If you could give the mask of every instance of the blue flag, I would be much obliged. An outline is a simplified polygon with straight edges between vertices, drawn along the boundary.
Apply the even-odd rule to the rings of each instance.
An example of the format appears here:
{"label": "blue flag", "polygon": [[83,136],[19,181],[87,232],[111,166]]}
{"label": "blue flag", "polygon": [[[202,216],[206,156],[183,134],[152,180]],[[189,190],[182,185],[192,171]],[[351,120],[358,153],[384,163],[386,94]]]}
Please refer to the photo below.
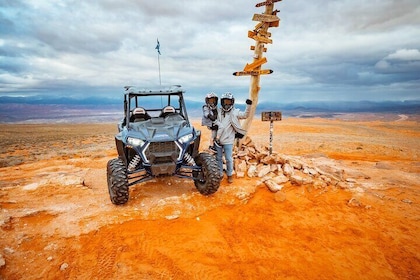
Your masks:
{"label": "blue flag", "polygon": [[157,40],[157,44],[155,48],[157,51],[159,55],[161,55],[160,48],[160,44],[158,38]]}

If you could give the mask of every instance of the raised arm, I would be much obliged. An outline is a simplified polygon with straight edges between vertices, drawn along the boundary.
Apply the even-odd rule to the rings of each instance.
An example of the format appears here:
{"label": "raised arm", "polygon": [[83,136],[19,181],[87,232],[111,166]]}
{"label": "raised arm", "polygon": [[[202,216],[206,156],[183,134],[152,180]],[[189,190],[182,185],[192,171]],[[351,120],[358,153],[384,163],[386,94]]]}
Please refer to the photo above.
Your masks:
{"label": "raised arm", "polygon": [[248,99],[246,101],[246,107],[244,112],[239,111],[238,118],[240,119],[244,119],[248,118],[250,113],[252,102],[252,100]]}

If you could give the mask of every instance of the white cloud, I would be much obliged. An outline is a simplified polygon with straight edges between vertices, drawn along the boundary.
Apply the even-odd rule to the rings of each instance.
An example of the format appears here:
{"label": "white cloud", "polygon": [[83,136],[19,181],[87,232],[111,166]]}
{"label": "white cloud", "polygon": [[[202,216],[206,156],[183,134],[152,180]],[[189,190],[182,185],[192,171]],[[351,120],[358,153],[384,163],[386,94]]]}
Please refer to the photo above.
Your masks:
{"label": "white cloud", "polygon": [[420,51],[417,49],[401,49],[389,55],[384,59],[387,60],[392,60],[411,61],[416,61],[420,60]]}
{"label": "white cloud", "polygon": [[400,81],[407,80],[419,80],[420,72],[420,51],[417,49],[399,49],[383,58],[375,64],[375,68],[381,73],[392,74],[399,76]]}
{"label": "white cloud", "polygon": [[[191,0],[169,1],[165,0],[145,1],[120,0],[82,1],[23,1],[17,0],[0,3],[0,72],[2,83],[0,87],[2,94],[17,94],[21,92],[56,94],[57,88],[79,93],[83,87],[93,93],[104,94],[128,84],[158,84],[158,62],[155,48],[157,36],[161,44],[161,75],[163,84],[182,83],[187,90],[198,93],[210,90],[227,91],[237,91],[240,98],[245,99],[248,93],[249,77],[233,77],[232,72],[240,70],[254,58],[250,47],[255,42],[246,35],[257,23],[251,20],[253,14],[263,12],[264,8],[256,8],[254,3],[246,3],[242,0],[225,1]],[[420,7],[417,0],[364,1],[360,0],[326,0],[321,3],[302,0],[284,0],[275,4],[275,8],[280,9],[281,26],[269,30],[272,34],[273,44],[267,44],[267,62],[262,68],[275,70],[273,74],[261,77],[261,88],[266,94],[259,100],[270,100],[273,96],[291,100],[295,99],[357,98],[349,93],[357,89],[374,99],[387,98],[371,88],[389,86],[387,91],[393,98],[400,92],[413,92],[419,83]],[[390,85],[399,85],[398,90]],[[335,94],[324,94],[333,90]]]}

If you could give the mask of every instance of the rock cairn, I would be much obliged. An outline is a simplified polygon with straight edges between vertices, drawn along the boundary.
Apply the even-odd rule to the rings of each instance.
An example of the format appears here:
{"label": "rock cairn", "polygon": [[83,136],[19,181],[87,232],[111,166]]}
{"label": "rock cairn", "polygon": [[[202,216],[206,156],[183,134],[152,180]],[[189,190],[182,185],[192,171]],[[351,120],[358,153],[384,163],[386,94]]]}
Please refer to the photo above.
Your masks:
{"label": "rock cairn", "polygon": [[276,192],[282,189],[287,182],[297,186],[310,185],[316,189],[325,188],[328,186],[333,186],[345,188],[347,183],[345,177],[345,173],[343,169],[321,160],[319,164],[309,163],[301,157],[297,156],[290,156],[273,152],[270,155],[268,147],[255,144],[247,135],[240,147],[236,147],[234,155],[234,163],[236,175],[239,178],[249,177],[250,178],[260,178],[260,182],[266,185],[271,192]]}

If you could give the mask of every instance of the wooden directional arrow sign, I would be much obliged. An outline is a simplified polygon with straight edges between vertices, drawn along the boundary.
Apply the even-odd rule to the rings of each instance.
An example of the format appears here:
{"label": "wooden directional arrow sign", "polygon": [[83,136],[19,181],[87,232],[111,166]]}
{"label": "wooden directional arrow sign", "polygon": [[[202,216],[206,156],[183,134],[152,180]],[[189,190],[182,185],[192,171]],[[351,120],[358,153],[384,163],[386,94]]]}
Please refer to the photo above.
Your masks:
{"label": "wooden directional arrow sign", "polygon": [[[255,46],[250,46],[250,50],[256,51],[255,50]],[[262,50],[262,52],[267,52],[267,48],[263,47]]]}
{"label": "wooden directional arrow sign", "polygon": [[258,33],[266,37],[271,37],[272,34],[270,33],[272,32],[264,31],[265,30],[260,30]]}
{"label": "wooden directional arrow sign", "polygon": [[273,4],[273,3],[283,1],[281,0],[269,0],[265,2],[263,2],[256,4],[256,7],[259,7],[268,5]]}
{"label": "wooden directional arrow sign", "polygon": [[250,75],[255,76],[263,74],[269,74],[273,73],[273,70],[267,69],[263,69],[265,70],[258,70],[244,71],[234,72],[233,75],[236,76],[243,76]]}
{"label": "wooden directional arrow sign", "polygon": [[275,22],[280,20],[280,19],[277,15],[261,14],[254,14],[253,18],[252,19],[253,21],[270,22]]}
{"label": "wooden directional arrow sign", "polygon": [[260,34],[261,35],[265,37],[271,37],[272,34],[269,32],[267,32],[263,30],[255,31],[255,30],[253,31],[248,31],[248,37],[252,39],[254,39],[254,37]]}
{"label": "wooden directional arrow sign", "polygon": [[257,35],[257,32],[255,31],[248,31],[248,37],[252,39],[253,37]]}
{"label": "wooden directional arrow sign", "polygon": [[259,22],[255,27],[254,31],[255,30],[257,30],[261,28],[262,26],[263,28],[264,22]]}
{"label": "wooden directional arrow sign", "polygon": [[267,62],[267,58],[265,57],[263,57],[259,59],[250,64],[246,64],[245,68],[244,66],[244,71],[250,71],[258,67]]}
{"label": "wooden directional arrow sign", "polygon": [[256,35],[252,37],[253,40],[254,38],[254,40],[259,42],[272,44],[272,40],[268,38],[262,36]]}

